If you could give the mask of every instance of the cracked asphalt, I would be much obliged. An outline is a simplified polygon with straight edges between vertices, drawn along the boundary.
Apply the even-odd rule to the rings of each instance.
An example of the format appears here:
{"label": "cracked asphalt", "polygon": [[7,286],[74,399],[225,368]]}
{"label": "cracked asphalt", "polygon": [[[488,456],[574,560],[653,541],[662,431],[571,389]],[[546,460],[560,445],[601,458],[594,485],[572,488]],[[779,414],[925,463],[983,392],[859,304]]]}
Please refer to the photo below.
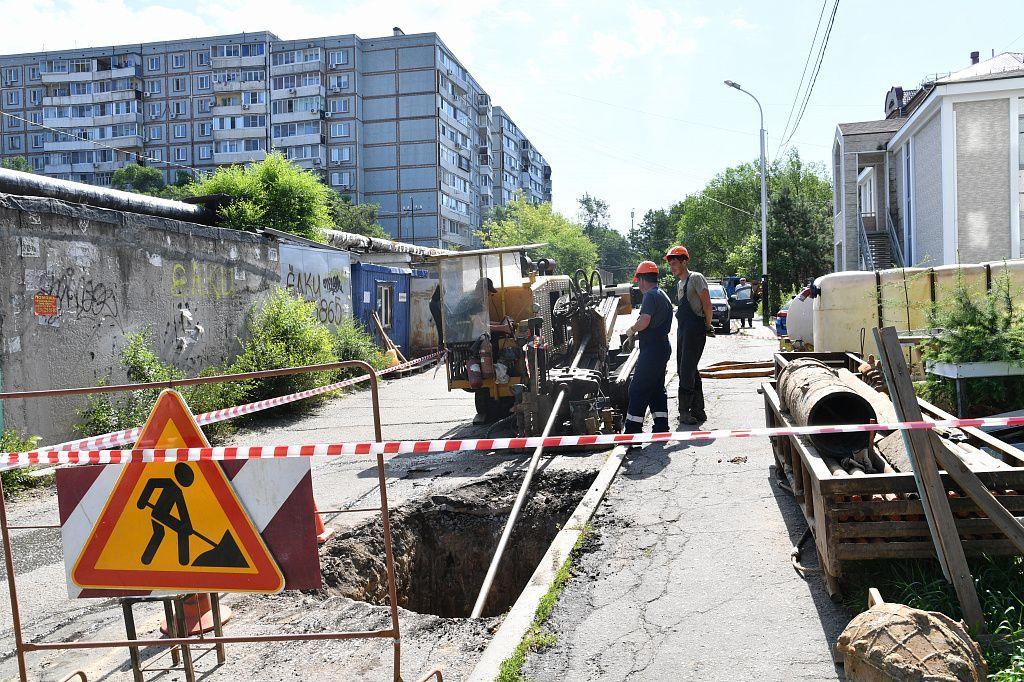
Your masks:
{"label": "cracked asphalt", "polygon": [[[526,676],[537,681],[594,680],[840,680],[842,671],[833,664],[831,648],[850,616],[828,598],[818,575],[803,579],[790,565],[790,551],[807,526],[793,499],[771,481],[772,452],[768,439],[732,439],[713,442],[653,444],[628,456],[594,519],[595,532],[585,548],[546,628],[558,636],[555,646],[529,655]],[[746,427],[763,425],[763,400],[756,390],[762,378],[704,381],[709,419],[706,428]],[[761,360],[770,358],[777,344],[763,327],[709,340],[701,366],[724,360]],[[805,546],[804,565],[817,565],[812,546]],[[670,414],[676,414],[675,379],[670,384]]]}

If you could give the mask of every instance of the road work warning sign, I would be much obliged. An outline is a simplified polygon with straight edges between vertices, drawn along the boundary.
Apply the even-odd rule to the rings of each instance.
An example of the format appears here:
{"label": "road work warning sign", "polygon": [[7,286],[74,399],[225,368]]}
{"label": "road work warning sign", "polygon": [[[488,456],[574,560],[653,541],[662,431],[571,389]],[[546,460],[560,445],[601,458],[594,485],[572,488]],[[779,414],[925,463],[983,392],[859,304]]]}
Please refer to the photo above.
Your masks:
{"label": "road work warning sign", "polygon": [[[99,588],[123,590],[186,590],[192,592],[227,591],[272,593],[282,591],[286,580],[220,466],[211,460],[198,462],[132,463],[124,466],[69,574],[71,582],[81,588]],[[166,390],[160,396],[135,446],[140,449],[175,447],[208,447],[206,439],[177,392]]]}

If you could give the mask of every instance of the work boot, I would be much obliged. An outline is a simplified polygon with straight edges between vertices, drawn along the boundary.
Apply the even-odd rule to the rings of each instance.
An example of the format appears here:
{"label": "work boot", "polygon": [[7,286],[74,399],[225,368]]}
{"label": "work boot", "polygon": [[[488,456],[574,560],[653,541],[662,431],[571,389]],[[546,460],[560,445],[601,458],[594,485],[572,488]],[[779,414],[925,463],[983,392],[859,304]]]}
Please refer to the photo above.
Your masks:
{"label": "work boot", "polygon": [[680,423],[687,425],[696,425],[700,423],[698,419],[692,416],[688,411],[680,414]]}
{"label": "work boot", "polygon": [[669,422],[667,417],[662,417],[654,419],[652,429],[652,433],[663,433],[670,432]]}
{"label": "work boot", "polygon": [[623,433],[627,434],[631,434],[642,433],[643,429],[643,423],[638,421],[628,420],[628,418],[625,422],[625,427]]}
{"label": "work boot", "polygon": [[707,421],[708,418],[705,412],[700,412],[698,413],[691,413],[691,417],[696,420],[696,423],[703,423]]}

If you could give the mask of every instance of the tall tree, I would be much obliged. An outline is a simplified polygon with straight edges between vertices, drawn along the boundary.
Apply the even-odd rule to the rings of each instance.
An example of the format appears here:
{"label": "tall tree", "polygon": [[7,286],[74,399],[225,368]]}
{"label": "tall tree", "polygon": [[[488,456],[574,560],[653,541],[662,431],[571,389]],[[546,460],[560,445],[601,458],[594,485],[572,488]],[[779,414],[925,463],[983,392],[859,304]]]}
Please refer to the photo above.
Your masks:
{"label": "tall tree", "polygon": [[584,234],[595,244],[598,254],[598,267],[611,272],[615,281],[626,281],[625,276],[636,264],[636,253],[627,238],[610,226],[610,214],[607,202],[587,193],[578,198],[578,218]]}
{"label": "tall tree", "polygon": [[353,204],[350,195],[340,195],[331,189],[330,208],[331,216],[336,229],[342,231],[380,239],[390,239],[389,235],[377,221],[379,205],[373,203]]}
{"label": "tall tree", "polygon": [[597,250],[595,245],[584,233],[581,227],[560,214],[553,211],[550,203],[535,205],[529,203],[521,195],[493,215],[478,234],[486,246],[492,247],[538,243],[547,243],[538,252],[538,256],[556,259],[559,272],[572,274],[577,268],[590,272],[597,264]]}
{"label": "tall tree", "polygon": [[682,203],[676,203],[668,210],[660,209],[648,210],[639,224],[632,228],[629,233],[629,241],[637,253],[638,258],[642,260],[650,260],[660,263],[662,258],[671,246],[675,245],[677,224],[682,214]]}
{"label": "tall tree", "polygon": [[161,195],[165,187],[165,183],[161,172],[156,168],[144,166],[134,163],[130,163],[112,173],[111,180],[111,186],[116,189],[133,192],[154,195]]}

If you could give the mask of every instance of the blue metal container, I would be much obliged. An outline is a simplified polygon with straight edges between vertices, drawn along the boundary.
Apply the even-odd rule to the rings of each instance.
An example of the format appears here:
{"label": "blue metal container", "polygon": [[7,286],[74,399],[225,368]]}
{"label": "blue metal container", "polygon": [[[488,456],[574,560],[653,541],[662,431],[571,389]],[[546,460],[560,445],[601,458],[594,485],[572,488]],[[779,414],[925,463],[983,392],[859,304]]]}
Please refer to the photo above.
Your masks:
{"label": "blue metal container", "polygon": [[380,340],[375,326],[372,320],[372,313],[376,312],[381,321],[388,336],[407,357],[409,353],[410,305],[410,269],[356,262],[352,266],[353,313],[355,317],[374,338]]}

